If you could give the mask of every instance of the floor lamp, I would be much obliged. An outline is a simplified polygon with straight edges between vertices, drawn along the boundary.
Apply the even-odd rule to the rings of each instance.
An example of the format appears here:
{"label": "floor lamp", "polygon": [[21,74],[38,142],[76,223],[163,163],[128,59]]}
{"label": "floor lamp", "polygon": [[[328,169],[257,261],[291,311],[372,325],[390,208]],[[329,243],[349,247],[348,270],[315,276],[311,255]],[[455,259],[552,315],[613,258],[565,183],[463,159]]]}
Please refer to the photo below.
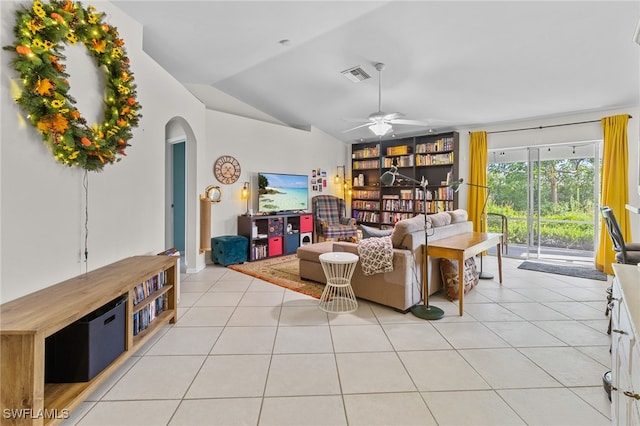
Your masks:
{"label": "floor lamp", "polygon": [[[487,216],[486,208],[489,197],[490,188],[488,186],[465,182],[461,177],[460,179],[451,183],[450,186],[454,192],[458,192],[458,191],[463,183],[466,183],[467,185],[479,188],[483,188],[487,190],[482,209],[480,217],[480,229],[483,230],[484,228],[484,222]],[[492,279],[495,277],[491,274],[483,272],[483,256],[480,252],[480,266],[479,279]]]}
{"label": "floor lamp", "polygon": [[424,177],[419,181],[404,175],[399,174],[396,166],[392,166],[390,170],[382,174],[379,181],[384,185],[393,185],[397,177],[404,179],[417,184],[422,188],[425,242],[423,256],[423,270],[422,274],[423,288],[422,293],[423,305],[415,305],[409,310],[417,317],[427,320],[436,320],[441,318],[445,315],[443,310],[429,304],[428,283],[428,270],[427,259],[428,237],[428,224],[426,212],[426,189],[428,185],[428,181]]}

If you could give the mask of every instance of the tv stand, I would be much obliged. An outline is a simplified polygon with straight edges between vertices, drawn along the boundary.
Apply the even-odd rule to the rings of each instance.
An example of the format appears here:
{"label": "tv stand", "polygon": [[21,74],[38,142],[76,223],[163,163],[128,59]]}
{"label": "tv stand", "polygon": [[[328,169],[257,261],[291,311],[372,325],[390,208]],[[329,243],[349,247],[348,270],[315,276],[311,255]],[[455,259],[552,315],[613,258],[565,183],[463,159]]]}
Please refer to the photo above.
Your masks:
{"label": "tv stand", "polygon": [[238,217],[238,235],[244,236],[249,239],[248,260],[252,261],[296,253],[298,246],[313,243],[313,214],[305,212],[300,213],[292,212],[281,212],[276,214],[248,216],[244,215]]}

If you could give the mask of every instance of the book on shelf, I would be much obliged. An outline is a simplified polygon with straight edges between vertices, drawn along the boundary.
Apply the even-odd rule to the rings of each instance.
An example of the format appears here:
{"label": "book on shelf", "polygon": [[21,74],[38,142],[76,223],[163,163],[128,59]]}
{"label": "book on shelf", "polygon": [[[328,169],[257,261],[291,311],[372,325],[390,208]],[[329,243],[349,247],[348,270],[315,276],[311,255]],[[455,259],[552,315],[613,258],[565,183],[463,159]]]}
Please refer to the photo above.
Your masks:
{"label": "book on shelf", "polygon": [[353,159],[358,159],[372,157],[379,157],[380,151],[380,145],[378,144],[376,145],[371,147],[367,147],[363,148],[353,151],[352,156]]}
{"label": "book on shelf", "polygon": [[367,222],[376,223],[378,222],[380,217],[379,213],[371,211],[352,210],[352,217],[357,220],[355,221],[362,222]]}

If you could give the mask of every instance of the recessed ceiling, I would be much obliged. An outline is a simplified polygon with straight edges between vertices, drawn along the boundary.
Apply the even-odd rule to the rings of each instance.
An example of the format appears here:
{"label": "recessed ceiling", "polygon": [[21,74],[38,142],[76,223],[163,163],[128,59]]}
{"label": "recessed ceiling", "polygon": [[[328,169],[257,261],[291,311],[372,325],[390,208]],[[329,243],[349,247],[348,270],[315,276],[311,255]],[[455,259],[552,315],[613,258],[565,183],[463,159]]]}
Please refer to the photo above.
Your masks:
{"label": "recessed ceiling", "polygon": [[[632,41],[640,13],[639,1],[532,1],[405,1],[374,2],[364,1],[161,1],[150,7],[148,1],[112,1],[144,26],[144,50],[212,109],[230,108],[228,103],[218,102],[220,91],[256,109],[244,109],[248,115],[301,128],[315,127],[345,142],[373,136],[367,128],[347,133],[342,132],[355,125],[350,119],[365,118],[378,109],[378,74],[374,66],[378,61],[386,64],[382,84],[382,110],[403,112],[408,119],[426,121],[430,125],[421,129],[408,126],[393,126],[398,135],[434,129],[445,130],[581,112],[638,106],[640,102],[640,47]],[[340,72],[358,65],[373,78],[354,84],[343,77]]]}

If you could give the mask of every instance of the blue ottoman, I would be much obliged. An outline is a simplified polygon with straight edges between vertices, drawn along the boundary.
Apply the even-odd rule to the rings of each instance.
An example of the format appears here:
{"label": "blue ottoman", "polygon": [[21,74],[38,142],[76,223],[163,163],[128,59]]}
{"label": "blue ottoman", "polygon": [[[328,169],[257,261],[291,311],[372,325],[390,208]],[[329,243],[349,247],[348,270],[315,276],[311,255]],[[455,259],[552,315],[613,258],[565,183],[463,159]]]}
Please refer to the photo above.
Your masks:
{"label": "blue ottoman", "polygon": [[247,261],[248,247],[248,240],[246,237],[234,235],[223,236],[215,237],[211,239],[211,258],[213,262],[225,266],[240,263]]}

